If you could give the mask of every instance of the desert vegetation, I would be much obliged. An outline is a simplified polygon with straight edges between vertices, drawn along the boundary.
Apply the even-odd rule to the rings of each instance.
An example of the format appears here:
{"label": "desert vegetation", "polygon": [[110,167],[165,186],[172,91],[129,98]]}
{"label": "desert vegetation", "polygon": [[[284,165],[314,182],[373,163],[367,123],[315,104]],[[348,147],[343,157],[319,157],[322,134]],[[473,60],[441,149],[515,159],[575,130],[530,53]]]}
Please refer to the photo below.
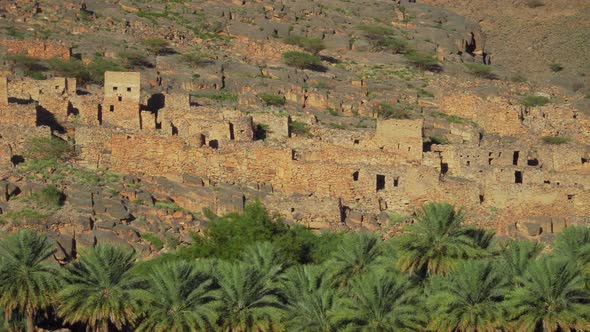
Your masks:
{"label": "desert vegetation", "polygon": [[[292,331],[544,331],[586,330],[590,327],[590,309],[589,268],[590,228],[570,227],[560,233],[550,249],[529,241],[496,239],[493,232],[468,226],[462,211],[446,203],[428,203],[418,212],[414,223],[403,226],[401,235],[386,239],[371,233],[314,233],[300,226],[288,226],[278,218],[270,216],[260,203],[248,205],[243,214],[231,214],[220,217],[206,211],[211,223],[203,236],[194,236],[193,243],[148,260],[140,260],[133,250],[101,244],[81,251],[78,258],[61,267],[48,263],[55,245],[46,235],[27,230],[4,236],[0,242],[0,306],[4,313],[4,329],[33,331],[35,327],[56,326],[84,328],[96,331]],[[151,240],[161,246],[163,242],[153,235]]]}
{"label": "desert vegetation", "polygon": [[544,96],[532,95],[527,95],[521,100],[521,104],[527,107],[534,107],[543,106],[547,105],[550,101],[550,99]]}
{"label": "desert vegetation", "polygon": [[285,63],[289,66],[295,67],[300,69],[321,70],[322,68],[322,64],[321,59],[317,56],[309,53],[297,51],[289,51],[282,54],[283,59]]}

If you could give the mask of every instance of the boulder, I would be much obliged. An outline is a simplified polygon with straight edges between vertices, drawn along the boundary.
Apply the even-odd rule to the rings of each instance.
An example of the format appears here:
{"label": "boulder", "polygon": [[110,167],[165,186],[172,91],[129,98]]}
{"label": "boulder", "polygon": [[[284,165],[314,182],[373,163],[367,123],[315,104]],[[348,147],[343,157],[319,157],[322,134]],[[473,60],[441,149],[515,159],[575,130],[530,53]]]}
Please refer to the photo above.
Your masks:
{"label": "boulder", "polygon": [[130,219],[131,216],[126,207],[123,203],[122,201],[114,200],[113,201],[109,201],[106,207],[106,214],[117,220],[126,220]]}
{"label": "boulder", "polygon": [[359,211],[350,211],[346,219],[346,223],[361,224],[363,221],[363,214]]}
{"label": "boulder", "polygon": [[148,192],[142,191],[135,193],[136,200],[138,203],[149,206],[154,206],[154,199],[152,195]]}
{"label": "boulder", "polygon": [[109,244],[110,245],[127,248],[133,248],[130,244],[121,238],[117,236],[116,232],[105,230],[96,230],[92,232],[96,239],[96,243],[99,245]]}
{"label": "boulder", "polygon": [[75,252],[75,241],[73,237],[68,235],[61,234],[49,233],[49,237],[55,241],[56,245],[56,249],[54,253],[54,257],[57,261],[62,262],[66,262],[70,260],[73,256]]}
{"label": "boulder", "polygon": [[139,237],[139,232],[134,228],[130,226],[122,224],[117,224],[113,229],[118,235],[126,241],[129,242],[134,242],[139,240],[140,236]]}
{"label": "boulder", "polygon": [[21,191],[19,187],[12,183],[7,181],[0,181],[0,200],[1,202],[5,202],[18,195]]}
{"label": "boulder", "polygon": [[114,221],[102,221],[94,223],[94,227],[96,229],[105,229],[112,230],[115,226],[117,223]]}
{"label": "boulder", "polygon": [[92,247],[97,244],[96,243],[96,239],[93,233],[84,233],[80,234],[76,234],[75,239],[77,248],[85,248]]}

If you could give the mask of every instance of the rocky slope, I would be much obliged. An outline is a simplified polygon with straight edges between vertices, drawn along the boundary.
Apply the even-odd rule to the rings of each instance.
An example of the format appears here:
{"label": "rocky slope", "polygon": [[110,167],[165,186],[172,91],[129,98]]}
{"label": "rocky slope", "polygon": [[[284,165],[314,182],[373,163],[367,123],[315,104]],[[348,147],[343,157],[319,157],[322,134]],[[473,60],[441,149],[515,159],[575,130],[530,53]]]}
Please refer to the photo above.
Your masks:
{"label": "rocky slope", "polygon": [[[590,33],[590,5],[587,1],[543,0],[527,0],[471,1],[425,0],[425,3],[448,9],[478,23],[487,37],[487,45],[493,52],[493,63],[506,68],[507,72],[520,73],[539,82],[551,82],[575,90],[588,84],[588,75],[590,75],[590,62],[588,37]],[[554,73],[549,66],[554,63],[562,64],[563,68],[562,72]]]}

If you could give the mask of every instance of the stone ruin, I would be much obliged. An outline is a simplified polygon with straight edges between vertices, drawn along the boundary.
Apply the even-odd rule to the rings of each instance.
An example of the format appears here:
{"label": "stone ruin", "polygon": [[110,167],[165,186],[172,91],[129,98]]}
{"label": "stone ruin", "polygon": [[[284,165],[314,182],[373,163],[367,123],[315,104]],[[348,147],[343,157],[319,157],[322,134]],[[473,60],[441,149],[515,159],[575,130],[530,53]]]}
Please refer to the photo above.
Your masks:
{"label": "stone ruin", "polygon": [[[537,145],[524,141],[505,141],[498,136],[483,134],[469,125],[450,123],[446,127],[424,120],[378,120],[376,128],[343,131],[319,126],[309,120],[311,137],[294,135],[290,130],[291,116],[268,113],[246,114],[236,110],[195,105],[187,94],[163,93],[142,101],[139,73],[106,72],[103,96],[77,93],[75,79],[57,78],[41,82],[24,79],[9,81],[0,77],[0,162],[8,170],[22,158],[26,138],[68,134],[73,137],[78,154],[77,162],[80,166],[146,177],[164,178],[189,185],[187,192],[203,186],[243,186],[259,193],[247,199],[262,199],[268,207],[288,220],[316,229],[337,228],[346,225],[350,228],[376,230],[388,220],[387,212],[411,212],[426,201],[446,201],[462,206],[475,215],[501,209],[509,212],[503,216],[494,216],[486,225],[509,235],[550,238],[569,223],[584,221],[590,213],[587,201],[590,197],[589,154],[584,145],[573,142],[563,146]],[[578,117],[578,128],[566,120],[572,114],[552,112],[554,118],[540,116],[537,110],[506,109],[507,114],[516,114],[518,126],[565,128],[585,136],[583,127],[589,120]],[[443,132],[453,144],[446,145],[434,144],[424,138]],[[238,195],[229,211],[242,209],[246,197]],[[258,124],[268,127],[266,139],[262,140],[255,134]],[[186,202],[187,207],[205,207],[196,203]],[[156,98],[161,107],[150,107]],[[514,117],[507,116],[505,121],[510,124]]]}

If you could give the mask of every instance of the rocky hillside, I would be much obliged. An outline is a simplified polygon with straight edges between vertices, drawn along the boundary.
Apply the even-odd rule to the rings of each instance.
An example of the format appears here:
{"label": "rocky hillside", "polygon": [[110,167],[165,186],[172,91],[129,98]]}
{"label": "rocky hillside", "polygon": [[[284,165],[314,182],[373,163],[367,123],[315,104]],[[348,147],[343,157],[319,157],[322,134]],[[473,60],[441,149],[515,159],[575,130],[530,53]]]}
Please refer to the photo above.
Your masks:
{"label": "rocky hillside", "polygon": [[[425,3],[448,9],[473,21],[478,22],[487,37],[487,46],[493,53],[493,64],[501,66],[514,73],[520,73],[540,83],[549,82],[576,90],[588,84],[588,75],[590,75],[590,62],[588,37],[590,33],[590,4],[583,0],[526,0],[472,1],[462,2],[447,0],[424,0]],[[560,64],[563,68],[556,72],[550,64]]]}
{"label": "rocky hillside", "polygon": [[531,1],[469,2],[464,6],[452,1],[317,0],[288,1],[91,1],[24,1],[0,3],[0,158],[2,225],[6,232],[26,226],[52,232],[61,245],[61,262],[76,256],[77,248],[105,242],[128,245],[148,255],[189,242],[205,228],[211,216],[243,211],[245,204],[259,200],[284,220],[316,230],[369,230],[394,235],[425,201],[446,201],[465,208],[469,223],[496,230],[501,235],[551,241],[564,227],[588,222],[590,140],[588,104],[590,97],[585,46],[587,8],[582,1],[535,3]]}

